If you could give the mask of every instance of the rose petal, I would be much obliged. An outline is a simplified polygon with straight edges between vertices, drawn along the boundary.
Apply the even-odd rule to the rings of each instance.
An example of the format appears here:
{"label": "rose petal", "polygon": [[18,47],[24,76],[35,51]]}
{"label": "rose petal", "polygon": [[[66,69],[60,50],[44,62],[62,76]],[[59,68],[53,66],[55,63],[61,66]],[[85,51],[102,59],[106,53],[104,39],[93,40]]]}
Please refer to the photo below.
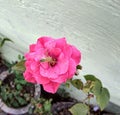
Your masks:
{"label": "rose petal", "polygon": [[39,75],[34,75],[34,77],[35,77],[38,84],[46,84],[50,82],[50,80],[46,77],[42,77],[41,75],[37,76]]}
{"label": "rose petal", "polygon": [[42,62],[39,64],[43,67],[41,68],[48,69],[49,65],[48,62]]}
{"label": "rose petal", "polygon": [[59,88],[60,84],[55,82],[50,82],[47,84],[43,84],[43,87],[45,91],[49,92],[54,94],[54,92],[55,94],[58,88]]}
{"label": "rose petal", "polygon": [[70,59],[68,72],[68,79],[72,78],[76,71],[76,64],[74,60],[72,59]]}
{"label": "rose petal", "polygon": [[60,83],[65,83],[67,81],[66,76],[68,76],[68,72],[64,73],[66,74],[62,74],[58,76],[59,77],[55,79],[51,79],[51,81],[56,82],[62,84]]}
{"label": "rose petal", "polygon": [[54,70],[52,67],[47,68],[49,69],[45,69],[42,67],[40,67],[40,74],[45,77],[52,78],[53,78],[53,79],[58,77],[58,74],[57,73],[59,72],[55,71]]}
{"label": "rose petal", "polygon": [[35,46],[37,45],[33,44],[31,45],[30,46],[30,52],[34,52],[35,50]]}
{"label": "rose petal", "polygon": [[71,48],[72,48],[72,55],[71,56],[74,61],[75,59],[76,64],[78,65],[80,62],[81,58],[81,54],[79,50],[77,50],[77,47],[76,49],[73,45]]}
{"label": "rose petal", "polygon": [[61,49],[59,48],[54,48],[49,51],[49,55],[57,58],[60,54],[61,53]]}
{"label": "rose petal", "polygon": [[68,70],[69,62],[70,61],[66,60],[62,59],[64,60],[58,61],[58,62],[54,68],[55,69],[53,70],[58,72],[59,71],[58,75],[59,74],[63,74],[67,72]]}
{"label": "rose petal", "polygon": [[36,83],[36,80],[35,79],[30,72],[26,71],[23,73],[23,74],[26,81],[34,83]]}
{"label": "rose petal", "polygon": [[62,49],[60,50],[64,49],[64,48],[66,45],[67,44],[65,38],[59,38],[61,39],[56,39],[56,47]]}
{"label": "rose petal", "polygon": [[72,54],[72,49],[70,45],[66,45],[64,48],[63,52],[65,57],[67,58],[65,59],[70,59]]}
{"label": "rose petal", "polygon": [[45,43],[47,43],[49,41],[54,40],[50,37],[43,36],[43,37],[38,38],[37,43],[36,45],[41,47],[45,47]]}

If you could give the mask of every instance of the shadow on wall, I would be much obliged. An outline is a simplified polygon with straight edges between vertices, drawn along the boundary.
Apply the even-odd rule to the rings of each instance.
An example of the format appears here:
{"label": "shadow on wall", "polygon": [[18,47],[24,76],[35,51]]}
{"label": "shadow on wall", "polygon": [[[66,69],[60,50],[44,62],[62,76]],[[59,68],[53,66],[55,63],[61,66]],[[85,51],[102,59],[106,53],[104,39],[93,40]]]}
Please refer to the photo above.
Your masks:
{"label": "shadow on wall", "polygon": [[120,115],[120,106],[117,105],[113,103],[109,102],[108,106],[105,108],[105,110],[115,114],[118,115]]}

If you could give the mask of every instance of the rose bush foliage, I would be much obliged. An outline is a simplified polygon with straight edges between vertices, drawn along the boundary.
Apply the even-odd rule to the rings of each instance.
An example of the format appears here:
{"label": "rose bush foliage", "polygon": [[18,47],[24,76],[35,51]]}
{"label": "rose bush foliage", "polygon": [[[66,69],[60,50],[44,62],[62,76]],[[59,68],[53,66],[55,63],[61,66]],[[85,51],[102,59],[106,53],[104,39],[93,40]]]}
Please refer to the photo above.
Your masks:
{"label": "rose bush foliage", "polygon": [[51,93],[55,93],[61,84],[66,82],[67,80],[72,78],[74,75],[76,71],[76,67],[80,62],[81,58],[81,54],[79,50],[75,47],[74,46],[67,43],[65,38],[53,39],[55,38],[47,37],[41,37],[40,39],[39,37],[36,44],[31,44],[29,50],[29,52],[25,54],[25,60],[26,58],[25,65],[26,69],[24,73],[25,80],[29,82],[41,84],[43,86],[44,90]]}

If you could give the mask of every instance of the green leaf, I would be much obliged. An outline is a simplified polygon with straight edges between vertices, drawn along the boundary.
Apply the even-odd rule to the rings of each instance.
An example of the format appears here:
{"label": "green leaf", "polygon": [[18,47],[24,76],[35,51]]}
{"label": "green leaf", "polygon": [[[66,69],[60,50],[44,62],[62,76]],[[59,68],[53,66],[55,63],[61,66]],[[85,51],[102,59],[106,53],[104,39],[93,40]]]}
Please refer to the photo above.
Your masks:
{"label": "green leaf", "polygon": [[100,89],[101,91],[102,84],[100,80],[98,79],[93,75],[85,75],[84,77],[86,80],[87,81],[83,89],[84,92],[90,92],[96,95],[99,95]]}
{"label": "green leaf", "polygon": [[78,89],[82,89],[83,87],[83,82],[79,79],[73,79],[75,80],[71,80],[71,84]]}
{"label": "green leaf", "polygon": [[87,114],[89,111],[89,107],[85,104],[82,103],[78,103],[74,105],[68,110],[74,115],[87,115]]}
{"label": "green leaf", "polygon": [[51,110],[51,100],[47,100],[44,104],[44,109],[47,113],[48,112]]}
{"label": "green leaf", "polygon": [[23,85],[25,85],[27,82],[24,80],[19,80],[18,84],[19,83]]}
{"label": "green leaf", "polygon": [[87,80],[85,81],[91,80],[89,81],[94,81],[99,80],[93,75],[87,74],[89,75],[85,75],[84,78]]}
{"label": "green leaf", "polygon": [[17,107],[15,108],[19,107],[19,105],[17,101],[15,99],[13,103],[12,102],[13,107]]}
{"label": "green leaf", "polygon": [[25,61],[23,60],[19,62],[12,67],[12,70],[22,72],[26,71],[25,70],[25,66],[24,65]]}
{"label": "green leaf", "polygon": [[20,91],[18,91],[14,90],[16,91],[12,90],[13,95],[16,97],[19,95]]}
{"label": "green leaf", "polygon": [[2,47],[6,41],[14,42],[8,38],[3,38],[0,42],[0,47]]}
{"label": "green leaf", "polygon": [[9,92],[8,97],[10,100],[13,98],[13,94],[11,93],[10,94]]}
{"label": "green leaf", "polygon": [[23,87],[19,84],[16,85],[17,90],[22,90]]}
{"label": "green leaf", "polygon": [[20,104],[20,105],[24,105],[27,104],[27,101],[21,97],[16,97],[16,98]]}
{"label": "green leaf", "polygon": [[110,97],[109,91],[105,88],[102,88],[100,94],[96,96],[96,98],[97,102],[101,109],[102,110],[106,107],[109,101]]}
{"label": "green leaf", "polygon": [[4,92],[2,95],[3,100],[6,101],[8,97],[7,96]]}
{"label": "green leaf", "polygon": [[101,94],[102,84],[100,80],[96,80],[94,83],[94,85],[91,91],[94,95],[99,96],[100,92]]}

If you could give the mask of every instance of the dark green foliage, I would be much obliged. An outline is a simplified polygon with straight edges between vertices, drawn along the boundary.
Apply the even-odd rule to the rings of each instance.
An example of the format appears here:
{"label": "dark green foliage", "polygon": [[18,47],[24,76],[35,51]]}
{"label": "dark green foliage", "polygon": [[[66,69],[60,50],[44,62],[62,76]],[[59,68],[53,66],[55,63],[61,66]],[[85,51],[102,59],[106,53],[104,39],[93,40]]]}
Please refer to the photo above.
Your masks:
{"label": "dark green foliage", "polygon": [[71,80],[71,84],[78,89],[83,89],[83,82],[79,79],[73,79],[75,80]]}
{"label": "dark green foliage", "polygon": [[[31,99],[32,97],[33,99],[34,93],[34,85],[25,81],[22,74],[18,72],[14,71],[11,75],[7,76],[9,77],[7,78],[1,83],[0,92],[0,96],[5,103],[10,107],[19,108],[17,107],[22,107],[30,103]],[[31,90],[33,90],[32,92],[31,94]]]}
{"label": "dark green foliage", "polygon": [[31,100],[31,105],[29,109],[29,114],[34,115],[32,114],[37,115],[52,115],[51,110],[51,101],[53,100],[49,99],[49,100],[42,98],[40,98],[36,100],[34,99]]}

